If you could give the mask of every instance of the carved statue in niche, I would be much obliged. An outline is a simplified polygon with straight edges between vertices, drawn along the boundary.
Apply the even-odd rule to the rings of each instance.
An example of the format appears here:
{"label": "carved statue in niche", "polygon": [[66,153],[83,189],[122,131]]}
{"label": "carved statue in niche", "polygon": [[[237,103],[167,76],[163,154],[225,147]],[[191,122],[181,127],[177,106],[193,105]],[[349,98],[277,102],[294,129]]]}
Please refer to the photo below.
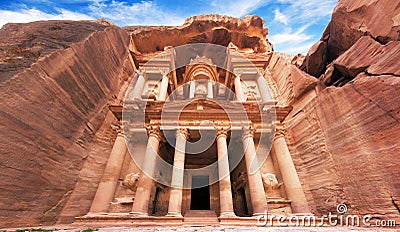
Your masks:
{"label": "carved statue in niche", "polygon": [[255,85],[247,85],[246,83],[244,93],[248,100],[256,100],[257,98],[257,94],[256,90],[257,86]]}
{"label": "carved statue in niche", "polygon": [[274,189],[279,189],[282,185],[282,183],[279,183],[277,179],[275,174],[271,173],[264,173],[263,175],[262,173],[262,178],[264,185],[265,186],[267,191],[276,190]]}
{"label": "carved statue in niche", "polygon": [[122,185],[133,191],[135,191],[136,187],[137,187],[138,181],[140,177],[140,174],[138,173],[131,173],[127,174],[122,183]]}
{"label": "carved statue in niche", "polygon": [[158,92],[159,92],[158,90],[159,88],[157,83],[150,91],[149,95],[148,95],[149,97],[147,98],[156,100],[158,96]]}
{"label": "carved statue in niche", "polygon": [[196,83],[195,91],[194,95],[195,93],[195,96],[206,96],[207,94],[207,87],[204,83],[200,82],[201,83]]}

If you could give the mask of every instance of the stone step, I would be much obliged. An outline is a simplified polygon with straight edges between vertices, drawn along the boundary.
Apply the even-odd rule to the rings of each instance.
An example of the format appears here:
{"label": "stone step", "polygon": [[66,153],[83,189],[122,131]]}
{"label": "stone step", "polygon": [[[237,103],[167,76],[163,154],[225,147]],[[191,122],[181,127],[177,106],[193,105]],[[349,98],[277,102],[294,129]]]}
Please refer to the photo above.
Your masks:
{"label": "stone step", "polygon": [[211,210],[190,210],[186,212],[184,216],[184,220],[183,224],[187,226],[200,226],[215,225],[219,225],[219,221],[217,216],[215,212]]}

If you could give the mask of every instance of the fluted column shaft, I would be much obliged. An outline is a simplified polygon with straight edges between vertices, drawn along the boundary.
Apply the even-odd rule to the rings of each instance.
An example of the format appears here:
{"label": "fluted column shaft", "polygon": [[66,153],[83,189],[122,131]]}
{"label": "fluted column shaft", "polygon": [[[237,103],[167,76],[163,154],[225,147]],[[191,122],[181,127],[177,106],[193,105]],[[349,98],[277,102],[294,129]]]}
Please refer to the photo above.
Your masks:
{"label": "fluted column shaft", "polygon": [[100,182],[90,209],[89,213],[104,213],[108,212],[111,200],[112,202],[118,181],[127,149],[124,137],[121,131],[117,136],[113,147]]}
{"label": "fluted column shaft", "polygon": [[149,205],[152,186],[154,182],[152,178],[154,171],[156,160],[158,154],[160,138],[161,138],[160,132],[158,127],[152,127],[148,128],[148,132],[149,136],[144,160],[142,174],[139,180],[137,189],[133,205],[131,214],[142,216],[148,216],[148,207]]}
{"label": "fluted column shaft", "polygon": [[219,185],[220,197],[219,195],[220,203],[220,217],[235,217],[233,206],[232,194],[230,176],[229,162],[228,155],[227,142],[228,130],[225,128],[217,128],[217,139],[218,161]]}
{"label": "fluted column shaft", "polygon": [[133,94],[133,98],[136,99],[141,99],[141,95],[144,87],[145,82],[145,78],[141,75],[140,76],[139,74],[138,79],[134,88]]}
{"label": "fluted column shaft", "polygon": [[171,185],[170,198],[168,208],[168,212],[167,216],[173,216],[182,217],[181,211],[182,205],[182,196],[184,176],[185,151],[186,143],[189,135],[187,129],[179,129],[176,134],[176,143],[174,156],[174,160]]}
{"label": "fluted column shaft", "polygon": [[305,213],[310,213],[306,197],[303,190],[296,170],[285,139],[284,136],[284,131],[282,126],[278,126],[277,131],[274,142],[273,147],[275,154],[280,170],[287,195],[291,203],[292,212],[300,214]]}
{"label": "fluted column shaft", "polygon": [[257,215],[264,214],[266,209],[267,209],[266,204],[266,198],[265,194],[261,175],[259,169],[259,164],[256,155],[256,151],[253,137],[254,135],[254,130],[251,128],[244,128],[243,133],[243,146],[245,154],[246,167],[248,176],[249,188],[250,192],[250,196],[253,208],[253,215]]}
{"label": "fluted column shaft", "polygon": [[193,81],[190,82],[189,94],[189,98],[194,98],[195,88],[195,82]]}
{"label": "fluted column shaft", "polygon": [[207,98],[211,98],[212,100],[213,96],[213,84],[211,80],[208,81],[208,86],[207,90],[208,90]]}
{"label": "fluted column shaft", "polygon": [[158,98],[157,100],[164,101],[167,99],[168,89],[168,78],[167,76],[163,76],[162,81],[161,79],[161,84],[159,93]]}
{"label": "fluted column shaft", "polygon": [[246,100],[239,76],[236,76],[234,79],[235,92],[237,100],[240,101],[244,101]]}
{"label": "fluted column shaft", "polygon": [[269,94],[269,89],[266,83],[265,78],[261,75],[260,75],[257,80],[257,81],[259,88],[262,100],[262,102],[266,102],[270,100],[271,100]]}

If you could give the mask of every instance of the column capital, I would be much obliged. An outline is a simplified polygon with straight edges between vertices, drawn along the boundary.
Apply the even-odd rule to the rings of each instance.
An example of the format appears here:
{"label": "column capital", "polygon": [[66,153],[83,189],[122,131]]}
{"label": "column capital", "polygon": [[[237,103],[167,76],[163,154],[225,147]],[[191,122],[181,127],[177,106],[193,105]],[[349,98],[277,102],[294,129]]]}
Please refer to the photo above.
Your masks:
{"label": "column capital", "polygon": [[252,137],[253,139],[254,135],[254,134],[257,130],[257,128],[255,128],[252,126],[244,126],[242,129],[242,139],[244,139],[248,137]]}
{"label": "column capital", "polygon": [[215,127],[217,134],[217,138],[222,137],[220,136],[227,138],[228,136],[228,132],[230,131],[230,127],[228,126],[215,126]]}
{"label": "column capital", "polygon": [[187,141],[189,138],[190,134],[187,128],[178,128],[176,132],[176,136],[181,135],[183,135]]}
{"label": "column capital", "polygon": [[151,136],[158,137],[156,138],[161,139],[162,135],[161,137],[160,126],[156,125],[146,125],[146,127],[147,133],[149,137]]}
{"label": "column capital", "polygon": [[235,78],[239,78],[240,80],[240,77],[242,73],[243,72],[237,71],[235,73],[234,71]]}

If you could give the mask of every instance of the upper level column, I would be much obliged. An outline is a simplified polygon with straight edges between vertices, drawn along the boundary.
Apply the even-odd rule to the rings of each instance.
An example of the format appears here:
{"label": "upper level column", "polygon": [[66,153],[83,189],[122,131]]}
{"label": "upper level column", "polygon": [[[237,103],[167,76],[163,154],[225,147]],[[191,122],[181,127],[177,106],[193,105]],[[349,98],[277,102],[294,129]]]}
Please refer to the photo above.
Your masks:
{"label": "upper level column", "polygon": [[284,184],[287,196],[291,202],[292,213],[310,213],[306,197],[303,190],[296,170],[284,137],[284,130],[283,125],[277,125],[275,137],[273,145],[274,152],[278,163]]}
{"label": "upper level column", "polygon": [[151,189],[154,182],[152,178],[154,172],[156,160],[157,156],[158,156],[159,144],[161,137],[160,130],[158,126],[150,126],[147,128],[148,134],[148,141],[145,154],[142,173],[141,177],[139,180],[137,189],[133,205],[131,214],[135,214],[141,216],[148,216],[148,208],[150,200]]}
{"label": "upper level column", "polygon": [[207,92],[208,90],[207,97],[207,98],[211,98],[212,100],[213,96],[213,81],[209,80],[208,81],[207,85],[208,83]]}
{"label": "upper level column", "polygon": [[239,75],[236,75],[234,79],[235,92],[237,100],[240,101],[244,101],[246,100],[243,89],[241,83],[241,81]]}
{"label": "upper level column", "polygon": [[255,129],[249,126],[243,128],[243,146],[246,166],[249,184],[250,196],[253,208],[253,215],[257,215],[264,214],[267,207],[266,198],[263,184],[261,175],[259,170],[260,166],[257,159],[256,155],[256,151],[253,137],[254,136]]}
{"label": "upper level column", "polygon": [[195,88],[195,81],[191,81],[190,83],[189,92],[189,98],[194,98]]}
{"label": "upper level column", "polygon": [[266,102],[271,100],[269,94],[269,89],[265,80],[264,76],[260,75],[259,75],[257,79],[257,83],[259,87],[260,92],[262,99],[263,102]]}
{"label": "upper level column", "polygon": [[220,195],[220,217],[235,217],[233,206],[232,194],[230,176],[229,160],[228,158],[227,139],[229,127],[218,127],[217,130],[217,139],[218,161],[219,187]]}
{"label": "upper level column", "polygon": [[135,86],[133,92],[133,99],[141,99],[141,95],[145,84],[145,79],[142,74],[137,73],[138,77],[138,78]]}
{"label": "upper level column", "polygon": [[168,91],[169,78],[165,75],[162,77],[161,84],[159,94],[157,100],[164,101],[167,99]]}

